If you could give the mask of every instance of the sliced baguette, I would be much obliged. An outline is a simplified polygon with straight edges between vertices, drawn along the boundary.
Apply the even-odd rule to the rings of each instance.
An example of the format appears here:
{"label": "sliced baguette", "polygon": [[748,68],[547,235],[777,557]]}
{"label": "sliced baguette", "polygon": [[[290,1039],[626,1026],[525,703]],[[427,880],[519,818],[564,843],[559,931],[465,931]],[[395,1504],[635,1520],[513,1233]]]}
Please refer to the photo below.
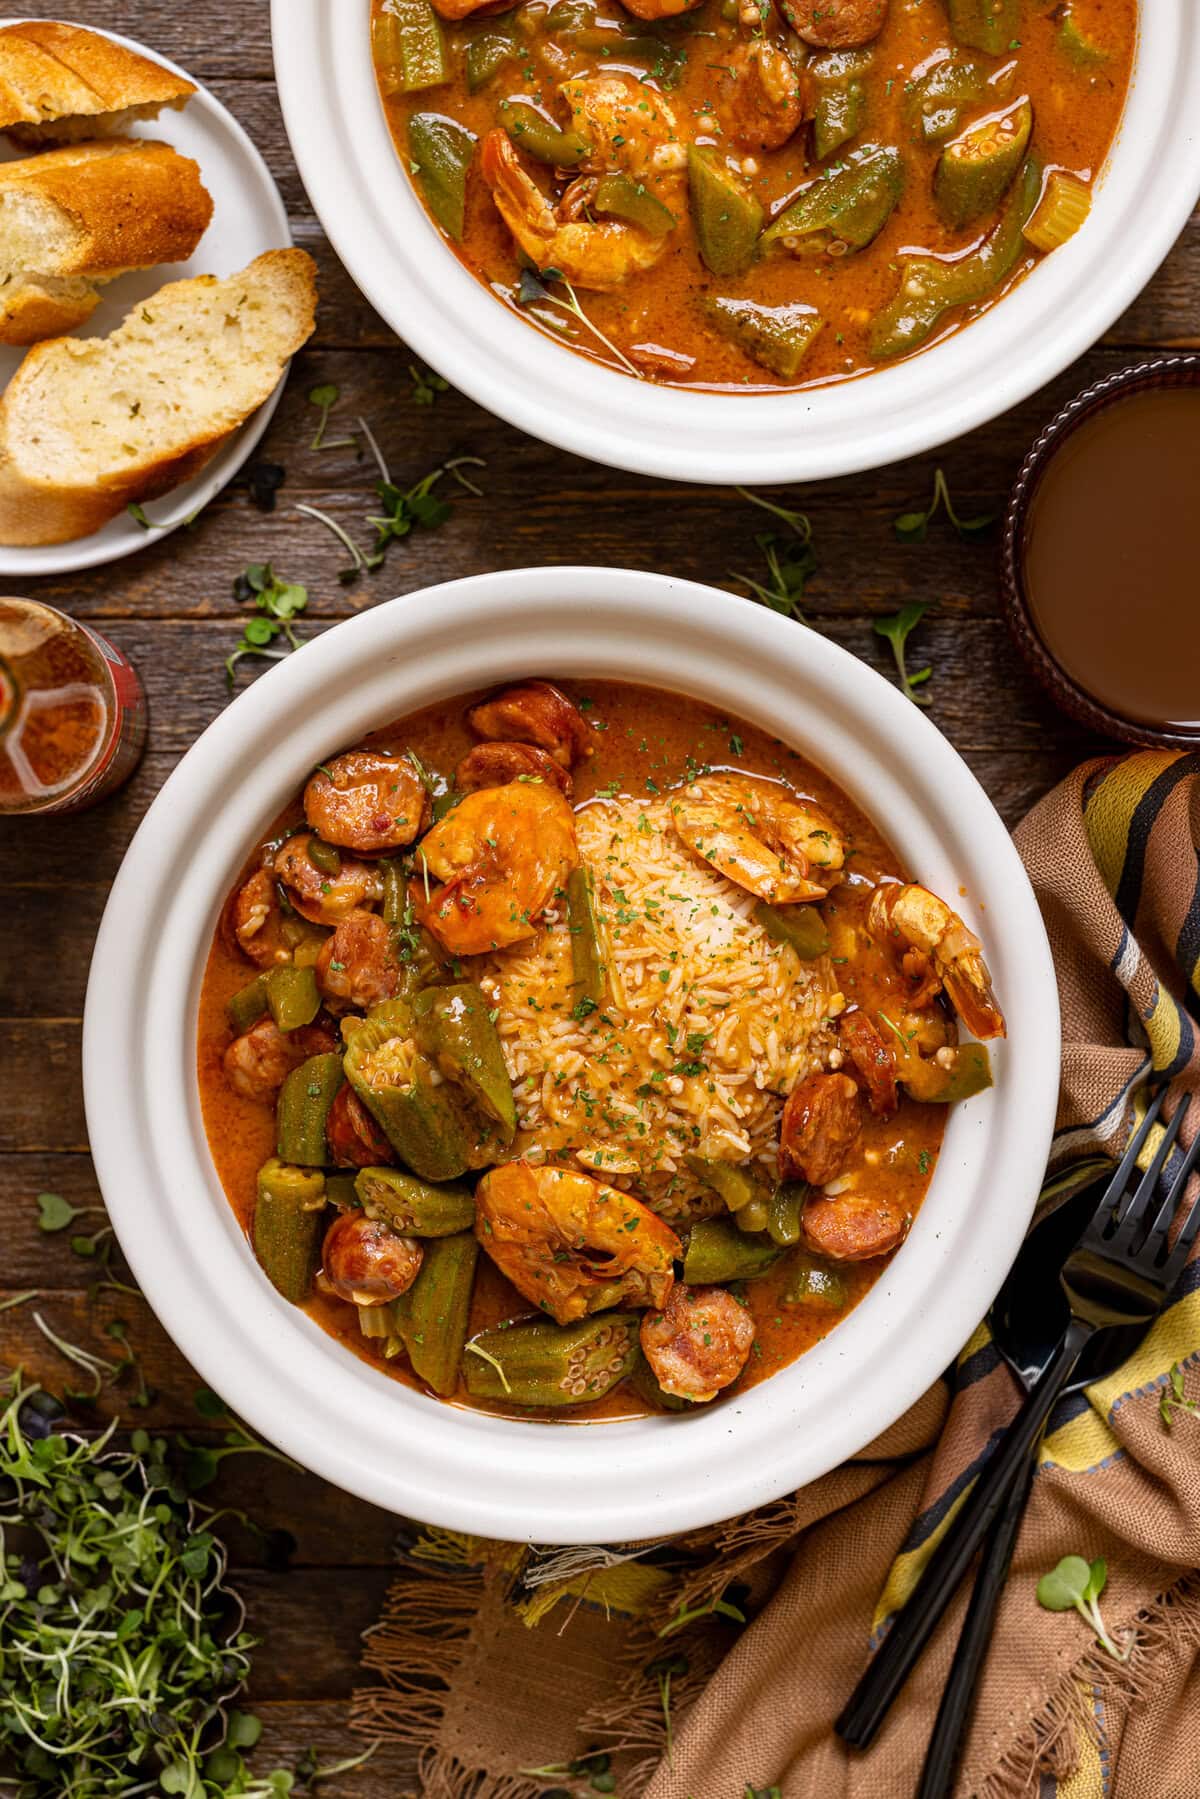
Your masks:
{"label": "sliced baguette", "polygon": [[192,255],[212,216],[212,201],[201,183],[198,165],[162,143],[118,138],[79,144],[0,167],[0,342],[22,346],[69,330],[86,320],[100,299],[97,285],[131,269],[185,260]]}
{"label": "sliced baguette", "polygon": [[57,338],[29,350],[0,401],[0,544],[29,546],[67,541],[92,533],[132,503],[151,500],[196,474],[245,418],[270,396],[291,356],[312,334],[316,299],[315,266],[306,252],[289,249],[267,252],[231,278],[202,277],[170,284],[133,310],[109,338]]}
{"label": "sliced baguette", "polygon": [[144,56],[84,27],[52,21],[25,21],[0,27],[0,129],[22,144],[35,148],[46,143],[67,142],[125,130],[132,122],[157,116],[164,106],[180,109],[196,91],[194,84]]}

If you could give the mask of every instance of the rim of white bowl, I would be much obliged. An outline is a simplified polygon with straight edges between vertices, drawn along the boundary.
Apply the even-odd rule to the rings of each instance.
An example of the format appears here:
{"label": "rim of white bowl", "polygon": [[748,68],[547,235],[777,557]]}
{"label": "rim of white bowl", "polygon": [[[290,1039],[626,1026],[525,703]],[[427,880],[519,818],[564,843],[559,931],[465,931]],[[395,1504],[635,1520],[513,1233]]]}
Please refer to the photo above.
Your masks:
{"label": "rim of white bowl", "polygon": [[367,28],[367,4],[338,8],[323,0],[271,0],[277,84],[291,145],[309,196],[334,247],[366,298],[423,360],[497,416],[552,444],[602,463],[654,476],[710,483],[780,483],[846,474],[926,451],[998,415],[1056,376],[1109,328],[1165,258],[1200,194],[1200,11],[1192,0],[1157,0],[1142,6],[1134,73],[1123,119],[1084,230],[1031,272],[1005,300],[967,328],[904,362],[840,384],[790,394],[728,395],[669,388],[623,376],[561,346],[511,312],[461,265],[424,212],[393,148],[373,75]]}
{"label": "rim of white bowl", "polygon": [[[984,1315],[1023,1238],[1046,1162],[1057,1095],[1059,1032],[1054,971],[1037,904],[1007,831],[958,753],[895,687],[839,647],[737,597],[685,581],[627,570],[564,567],[483,575],[410,594],[339,625],[260,678],[208,728],[169,778],[134,839],[114,884],[92,961],[83,1032],[85,1100],[93,1154],[114,1227],[146,1298],[197,1371],[254,1429],[325,1478],[396,1512],[480,1535],[560,1543],[616,1540],[696,1528],[773,1499],[821,1475],[887,1428],[943,1371]],[[368,727],[443,697],[532,671],[642,680],[709,699],[770,729],[822,764],[879,820],[911,870],[946,893],[967,889],[963,912],[982,926],[1011,1037],[997,1048],[995,1089],[952,1112],[932,1186],[907,1242],[856,1310],[806,1356],[745,1394],[682,1418],[660,1417],[579,1429],[505,1420],[439,1404],[365,1364],[276,1294],[256,1265],[212,1167],[200,1116],[195,1069],[199,983],[221,903],[249,848],[315,762]]]}

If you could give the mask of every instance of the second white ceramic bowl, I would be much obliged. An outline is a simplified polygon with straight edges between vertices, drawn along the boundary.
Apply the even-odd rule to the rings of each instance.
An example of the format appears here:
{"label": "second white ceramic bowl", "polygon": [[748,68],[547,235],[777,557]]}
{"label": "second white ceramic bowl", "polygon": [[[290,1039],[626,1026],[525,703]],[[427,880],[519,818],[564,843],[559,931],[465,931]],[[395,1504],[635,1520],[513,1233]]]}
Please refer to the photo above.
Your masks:
{"label": "second white ceramic bowl", "polygon": [[688,481],[752,484],[814,479],[878,466],[928,449],[993,418],[1053,378],[1106,331],[1154,273],[1186,221],[1200,191],[1200,9],[1194,0],[1144,0],[1132,87],[1118,140],[1098,183],[1087,226],[980,320],[906,362],[836,385],[796,393],[726,394],[694,392],[635,381],[566,349],[505,308],[463,267],[427,217],[393,148],[374,79],[369,46],[368,0],[271,0],[277,83],[292,147],[311,200],[336,250],[367,298],[423,359],[492,412],[546,441],[616,467]]}
{"label": "second white ceramic bowl", "polygon": [[[732,595],[690,583],[625,570],[558,568],[480,576],[406,596],[339,625],[260,678],[199,738],[149,810],[115,882],[94,955],[84,1023],[84,1082],[91,1146],[111,1218],[140,1286],[169,1332],[206,1381],[256,1430],[326,1478],[393,1511],[488,1537],[566,1543],[637,1538],[702,1526],[781,1496],[860,1450],[940,1375],[984,1314],[1019,1246],[1045,1166],[1057,1094],[1059,1039],[1055,978],[1038,908],[1006,829],[957,753],[900,690],[824,638]],[[475,687],[527,674],[620,678],[692,694],[765,727],[829,771],[878,822],[913,875],[956,901],[982,935],[1011,1034],[995,1048],[996,1088],[952,1110],[934,1180],[908,1240],[852,1315],[800,1361],[750,1391],[683,1417],[662,1416],[584,1428],[510,1421],[440,1404],[361,1362],[275,1293],[257,1266],[213,1171],[200,1114],[195,1071],[199,986],[220,907],[250,848],[314,765],[380,723]]]}

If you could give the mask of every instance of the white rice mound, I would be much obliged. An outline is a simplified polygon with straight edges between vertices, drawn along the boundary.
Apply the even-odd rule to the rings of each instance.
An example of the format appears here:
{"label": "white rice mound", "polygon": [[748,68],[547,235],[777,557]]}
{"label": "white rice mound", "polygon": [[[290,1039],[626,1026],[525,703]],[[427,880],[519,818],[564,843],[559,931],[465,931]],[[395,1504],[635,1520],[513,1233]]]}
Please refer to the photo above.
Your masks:
{"label": "white rice mound", "polygon": [[828,958],[803,962],[790,947],[772,940],[754,918],[755,899],[684,849],[670,821],[677,794],[655,798],[592,801],[575,816],[581,858],[591,870],[609,996],[594,1012],[578,1002],[565,902],[548,915],[537,937],[479,960],[479,978],[492,1003],[517,1103],[519,1131],[515,1152],[533,1160],[577,1161],[605,1180],[635,1192],[661,1213],[676,1218],[722,1210],[722,1201],[683,1161],[686,1152],[735,1164],[757,1163],[773,1179],[782,1102],[795,1081],[827,1063],[833,1046],[830,1023],[845,1005]]}

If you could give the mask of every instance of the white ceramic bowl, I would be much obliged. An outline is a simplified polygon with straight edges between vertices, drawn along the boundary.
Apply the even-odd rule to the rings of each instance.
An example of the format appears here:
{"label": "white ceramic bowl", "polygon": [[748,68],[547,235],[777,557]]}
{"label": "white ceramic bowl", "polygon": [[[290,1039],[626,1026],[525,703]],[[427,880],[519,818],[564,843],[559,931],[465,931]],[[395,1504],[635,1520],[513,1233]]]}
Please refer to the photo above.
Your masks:
{"label": "white ceramic bowl", "polygon": [[927,450],[1000,414],[1055,376],[1105,332],[1157,269],[1189,215],[1200,191],[1200,9],[1194,0],[1144,0],[1131,97],[1087,226],[979,321],[909,361],[839,385],[788,394],[731,395],[691,392],[635,381],[565,349],[506,308],[464,269],[427,217],[393,149],[373,76],[367,30],[368,0],[271,0],[276,74],[290,142],[311,200],[336,250],[367,298],[421,357],[494,414],[551,443],[616,467],[688,481],[754,484],[813,479],[874,467]]}
{"label": "white ceramic bowl", "polygon": [[[408,595],[341,624],[260,678],[209,727],[168,781],[134,839],[114,886],[94,954],[84,1025],[84,1081],[91,1144],[110,1215],[137,1279],[168,1331],[208,1383],[257,1430],[329,1480],[396,1512],[486,1536],[549,1542],[609,1541],[702,1526],[793,1490],[862,1448],[938,1377],[984,1314],[1022,1239],[1046,1160],[1057,1093],[1059,1034],[1054,975],[1037,905],[1005,828],[955,750],[897,688],[826,639],[725,592],[640,572],[566,567],[480,576]],[[361,1362],[275,1293],[256,1265],[217,1180],[206,1146],[194,1077],[198,997],[206,955],[222,901],[250,847],[314,764],[385,720],[483,684],[530,673],[634,679],[702,697],[769,729],[827,769],[882,826],[911,872],[960,903],[982,933],[1011,1034],[995,1051],[996,1088],[952,1111],[935,1178],[907,1242],[854,1313],[801,1361],[744,1395],[688,1415],[578,1428],[508,1421],[438,1404]]]}

